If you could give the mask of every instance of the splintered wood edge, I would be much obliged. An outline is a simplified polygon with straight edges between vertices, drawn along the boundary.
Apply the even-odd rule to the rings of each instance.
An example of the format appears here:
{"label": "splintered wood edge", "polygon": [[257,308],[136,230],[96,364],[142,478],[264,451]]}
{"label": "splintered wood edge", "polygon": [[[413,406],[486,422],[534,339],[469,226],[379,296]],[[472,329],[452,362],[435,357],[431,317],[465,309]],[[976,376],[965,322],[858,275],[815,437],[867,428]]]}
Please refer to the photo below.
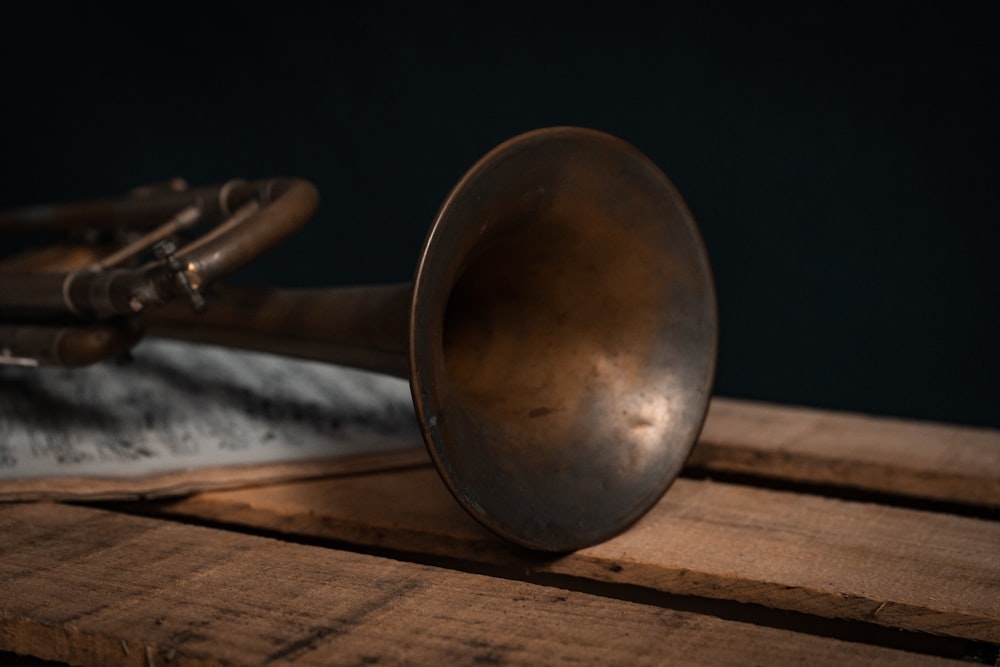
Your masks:
{"label": "splintered wood edge", "polygon": [[948,502],[1000,507],[1000,431],[994,430],[771,404],[717,397],[712,400],[705,426],[687,465],[708,471],[766,477],[789,481],[829,485]]}
{"label": "splintered wood edge", "polygon": [[608,664],[744,664],[748,656],[765,663],[944,665],[957,663],[940,658],[550,588],[310,546],[86,508],[46,504],[0,505],[0,529],[6,537],[0,544],[0,650],[84,665],[213,665],[454,664],[557,665],[584,662]]}

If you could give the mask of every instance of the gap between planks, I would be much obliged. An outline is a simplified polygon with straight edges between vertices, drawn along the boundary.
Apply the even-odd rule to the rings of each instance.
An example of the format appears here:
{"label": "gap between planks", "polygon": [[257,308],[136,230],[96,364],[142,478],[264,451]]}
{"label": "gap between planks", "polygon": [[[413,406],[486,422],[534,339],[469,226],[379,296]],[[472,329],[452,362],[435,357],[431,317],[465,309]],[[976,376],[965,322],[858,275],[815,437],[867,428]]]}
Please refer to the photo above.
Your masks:
{"label": "gap between planks", "polygon": [[0,650],[84,665],[185,665],[487,664],[502,665],[619,664],[811,664],[934,665],[957,664],[943,658],[826,638],[523,583],[473,575],[392,560],[83,507],[38,503],[0,505],[0,529],[6,537],[0,544]]}
{"label": "gap between planks", "polygon": [[513,564],[529,572],[561,574],[604,582],[639,586],[669,593],[756,604],[828,618],[839,618],[934,634],[1000,644],[1000,522],[698,480],[678,479],[656,507],[624,534],[603,544],[557,558],[545,559],[512,548],[475,523],[454,501],[431,468],[418,469],[202,495],[143,508],[161,515],[246,526],[292,535],[338,540],[346,543],[486,563]]}

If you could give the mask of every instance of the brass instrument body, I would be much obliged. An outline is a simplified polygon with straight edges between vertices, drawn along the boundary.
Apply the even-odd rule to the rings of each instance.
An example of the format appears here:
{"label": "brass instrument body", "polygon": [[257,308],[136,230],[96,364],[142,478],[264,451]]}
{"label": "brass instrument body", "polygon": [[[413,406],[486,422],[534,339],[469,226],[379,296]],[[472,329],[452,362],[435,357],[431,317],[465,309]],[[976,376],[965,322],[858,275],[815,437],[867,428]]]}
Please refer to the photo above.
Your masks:
{"label": "brass instrument body", "polygon": [[[717,340],[717,318],[710,266],[691,214],[665,175],[635,148],[606,134],[574,128],[552,128],[522,135],[497,147],[474,166],[447,197],[430,229],[411,284],[322,290],[217,289],[201,314],[176,300],[159,306],[153,299],[125,321],[139,320],[150,334],[316,359],[409,378],[419,424],[430,454],[449,490],[476,519],[504,538],[534,549],[563,552],[609,539],[652,507],[679,472],[703,423],[714,374]],[[146,266],[146,272],[160,272],[164,295],[182,293],[176,274]],[[7,282],[0,286],[0,319],[6,319],[11,296]],[[184,266],[190,256],[177,252]]]}
{"label": "brass instrument body", "polygon": [[[279,179],[250,183],[235,180],[220,187],[189,190],[158,189],[123,198],[56,206],[36,207],[0,215],[0,233],[66,233],[83,230],[91,233],[140,232],[141,237],[103,258],[76,248],[51,248],[28,259],[10,260],[0,267],[0,361],[18,359],[25,364],[87,365],[126,352],[138,339],[139,317],[148,309],[184,295],[200,307],[202,289],[233,271],[306,224],[315,210],[319,197],[312,183],[296,179]],[[179,249],[173,245],[172,237],[204,220],[215,225],[208,233]],[[167,249],[154,260],[136,265],[128,263],[152,248]]]}

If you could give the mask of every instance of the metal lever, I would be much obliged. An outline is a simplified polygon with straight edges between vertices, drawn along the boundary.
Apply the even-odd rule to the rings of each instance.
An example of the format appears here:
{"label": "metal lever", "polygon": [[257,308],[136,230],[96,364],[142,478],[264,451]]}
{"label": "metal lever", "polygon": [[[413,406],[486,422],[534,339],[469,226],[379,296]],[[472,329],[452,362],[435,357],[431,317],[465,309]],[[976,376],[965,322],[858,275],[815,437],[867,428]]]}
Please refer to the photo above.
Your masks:
{"label": "metal lever", "polygon": [[176,257],[177,245],[172,239],[168,238],[156,243],[153,247],[153,251],[157,259],[165,262],[168,268],[189,299],[192,308],[197,312],[204,310],[206,304],[203,296],[192,284],[187,274],[185,265]]}

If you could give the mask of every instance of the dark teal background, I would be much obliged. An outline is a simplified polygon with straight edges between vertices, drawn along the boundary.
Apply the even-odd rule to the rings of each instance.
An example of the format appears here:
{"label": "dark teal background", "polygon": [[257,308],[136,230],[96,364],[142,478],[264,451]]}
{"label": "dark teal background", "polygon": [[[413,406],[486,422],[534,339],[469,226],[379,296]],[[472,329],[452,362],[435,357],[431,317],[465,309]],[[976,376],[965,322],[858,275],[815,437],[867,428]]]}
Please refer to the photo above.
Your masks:
{"label": "dark teal background", "polygon": [[0,206],[116,194],[140,183],[181,175],[200,185],[234,178],[292,174],[313,180],[324,195],[321,212],[307,230],[242,273],[238,280],[289,286],[329,285],[409,280],[425,231],[443,197],[468,166],[495,144],[527,129],[556,124],[587,125],[619,135],[649,154],[673,179],[700,223],[716,272],[723,329],[717,392],[726,395],[1000,427],[1000,353],[1000,3],[988,2],[787,3],[445,3],[38,3],[0,6]]}

